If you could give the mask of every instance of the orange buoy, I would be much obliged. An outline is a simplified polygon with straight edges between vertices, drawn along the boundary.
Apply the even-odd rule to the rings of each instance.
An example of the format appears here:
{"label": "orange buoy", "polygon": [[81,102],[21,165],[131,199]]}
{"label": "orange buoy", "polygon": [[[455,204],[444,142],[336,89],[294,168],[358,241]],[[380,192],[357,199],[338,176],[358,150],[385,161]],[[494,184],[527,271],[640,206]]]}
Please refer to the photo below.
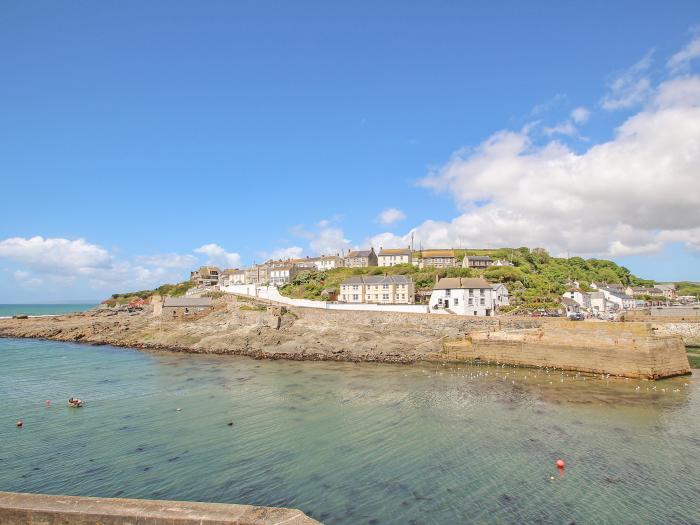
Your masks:
{"label": "orange buoy", "polygon": [[565,461],[561,459],[558,459],[556,462],[556,464],[557,468],[562,469],[566,468],[565,467]]}
{"label": "orange buoy", "polygon": [[18,420],[16,423],[16,425],[18,428],[22,428],[23,426],[23,422],[22,420]]}
{"label": "orange buoy", "polygon": [[46,400],[45,403],[47,407],[51,406],[51,402],[50,400]]}

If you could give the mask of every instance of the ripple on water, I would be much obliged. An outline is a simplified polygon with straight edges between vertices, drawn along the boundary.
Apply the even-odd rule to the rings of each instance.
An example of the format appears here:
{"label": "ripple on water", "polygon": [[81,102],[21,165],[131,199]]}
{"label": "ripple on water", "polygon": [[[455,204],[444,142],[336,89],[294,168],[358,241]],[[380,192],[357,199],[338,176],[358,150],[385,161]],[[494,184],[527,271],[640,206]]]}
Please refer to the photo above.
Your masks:
{"label": "ripple on water", "polygon": [[[610,380],[543,370],[475,365],[443,366],[403,366],[332,363],[266,362],[223,356],[185,356],[40,341],[0,339],[0,411],[12,423],[0,425],[0,490],[233,502],[297,507],[328,523],[523,523],[616,522],[681,523],[700,522],[697,503],[700,492],[700,386],[694,377],[654,383],[629,380]],[[77,393],[88,402],[82,411],[71,411],[59,401],[46,409],[44,399],[63,400]],[[561,456],[567,460],[567,470],[560,476],[552,462]],[[15,419],[26,421],[21,432],[13,426]]]}

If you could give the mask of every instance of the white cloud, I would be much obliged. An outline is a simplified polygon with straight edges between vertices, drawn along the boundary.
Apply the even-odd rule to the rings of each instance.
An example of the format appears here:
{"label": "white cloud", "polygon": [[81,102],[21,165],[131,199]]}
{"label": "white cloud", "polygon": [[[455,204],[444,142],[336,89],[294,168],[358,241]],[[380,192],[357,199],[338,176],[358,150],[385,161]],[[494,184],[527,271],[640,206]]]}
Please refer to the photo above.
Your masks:
{"label": "white cloud", "polygon": [[11,260],[35,271],[59,275],[64,274],[90,274],[97,270],[109,268],[112,262],[112,258],[108,251],[97,245],[89,243],[83,239],[72,240],[60,238],[44,238],[40,236],[30,238],[14,237],[0,241],[0,258]]}
{"label": "white cloud", "polygon": [[318,222],[314,231],[308,231],[302,226],[297,226],[291,229],[291,233],[308,241],[309,248],[313,255],[327,255],[339,253],[348,249],[350,245],[350,241],[345,237],[342,229],[332,225],[331,221],[325,219]]}
{"label": "white cloud", "polygon": [[241,266],[241,258],[239,254],[234,252],[228,252],[222,247],[214,243],[206,244],[194,250],[195,253],[206,255],[208,257],[207,264],[216,265],[228,268],[236,268]]}
{"label": "white cloud", "polygon": [[389,225],[402,220],[406,218],[406,215],[400,210],[396,208],[388,208],[381,212],[377,219],[381,224]]}
{"label": "white cloud", "polygon": [[551,136],[556,134],[568,136],[573,136],[577,134],[577,130],[571,121],[566,121],[556,125],[552,127],[544,127],[543,131],[547,136]]}
{"label": "white cloud", "polygon": [[296,258],[300,258],[303,253],[303,248],[298,246],[292,246],[288,247],[276,249],[269,253],[265,252],[261,254],[264,259],[281,260]]}
{"label": "white cloud", "polygon": [[137,256],[135,261],[148,265],[166,268],[179,268],[186,269],[191,268],[197,264],[197,258],[190,254],[182,255],[174,253],[169,253],[167,254],[162,254],[146,256]]}
{"label": "white cloud", "polygon": [[590,116],[590,112],[586,107],[581,106],[574,109],[571,113],[571,117],[575,123],[580,124],[587,122]]}
{"label": "white cloud", "polygon": [[700,57],[700,37],[696,37],[689,42],[684,48],[675,54],[668,60],[667,65],[668,69],[673,73],[680,73],[685,72],[689,69],[691,61]]}
{"label": "white cloud", "polygon": [[627,109],[638,105],[644,102],[649,97],[652,92],[652,87],[651,82],[647,75],[647,71],[651,65],[653,49],[631,67],[614,78],[609,85],[608,93],[602,99],[601,104],[604,109],[609,110]]}
{"label": "white cloud", "polygon": [[[543,246],[556,253],[623,255],[655,252],[671,239],[681,240],[689,248],[700,246],[700,191],[688,191],[700,187],[700,77],[685,77],[664,82],[652,94],[652,98],[644,109],[626,120],[617,130],[613,139],[578,153],[556,141],[539,146],[531,138],[532,129],[498,132],[475,148],[457,152],[452,159],[421,182],[425,186],[451,195],[463,213],[451,221],[427,221],[415,228],[415,241],[425,247],[448,246]],[[384,232],[369,240],[375,244],[404,246],[410,243],[410,233],[400,236]]]}

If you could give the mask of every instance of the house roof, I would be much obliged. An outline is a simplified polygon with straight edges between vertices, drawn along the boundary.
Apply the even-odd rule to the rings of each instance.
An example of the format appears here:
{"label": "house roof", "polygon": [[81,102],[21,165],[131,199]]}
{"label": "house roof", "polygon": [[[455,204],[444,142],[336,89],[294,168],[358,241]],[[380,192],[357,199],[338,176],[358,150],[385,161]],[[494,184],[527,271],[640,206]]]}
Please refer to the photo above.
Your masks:
{"label": "house roof", "polygon": [[243,273],[243,270],[235,269],[226,269],[221,272],[222,277],[224,275],[228,275],[239,274]]}
{"label": "house roof", "polygon": [[165,307],[201,307],[212,306],[212,299],[209,297],[202,297],[198,298],[194,297],[165,297],[163,305]]}
{"label": "house roof", "polygon": [[441,278],[434,288],[435,290],[456,289],[491,289],[492,284],[481,278],[461,278]]}
{"label": "house roof", "polygon": [[374,276],[369,276],[363,275],[361,276],[353,276],[348,278],[341,283],[343,285],[368,284],[372,285],[385,284],[408,284],[412,282],[409,276],[401,275],[392,275],[386,276],[382,275]]}
{"label": "house roof", "polygon": [[422,252],[422,257],[425,258],[446,257],[450,257],[454,258],[454,250],[426,250]]}
{"label": "house roof", "polygon": [[468,259],[476,261],[490,261],[493,259],[489,256],[479,256],[469,255],[464,257]]}
{"label": "house roof", "polygon": [[410,255],[411,253],[410,249],[381,249],[379,253],[379,256],[386,255]]}
{"label": "house roof", "polygon": [[570,292],[586,293],[587,292],[585,292],[579,288],[574,287],[570,287],[565,291]]}
{"label": "house roof", "polygon": [[577,302],[570,298],[565,297],[561,297],[560,303],[566,306],[574,306],[578,307],[579,305]]}
{"label": "house roof", "polygon": [[347,257],[368,257],[372,254],[372,250],[361,250],[357,251],[349,251]]}
{"label": "house roof", "polygon": [[589,295],[591,299],[604,299],[605,297],[604,293],[602,292],[589,292],[588,296]]}

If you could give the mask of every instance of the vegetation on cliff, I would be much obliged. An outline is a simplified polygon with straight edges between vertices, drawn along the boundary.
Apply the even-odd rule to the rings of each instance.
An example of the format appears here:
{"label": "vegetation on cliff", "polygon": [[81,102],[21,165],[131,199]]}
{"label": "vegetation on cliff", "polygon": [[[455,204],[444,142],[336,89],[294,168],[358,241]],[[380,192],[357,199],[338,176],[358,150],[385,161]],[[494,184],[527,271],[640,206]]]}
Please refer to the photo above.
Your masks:
{"label": "vegetation on cliff", "polygon": [[193,287],[194,283],[188,281],[177,284],[165,284],[151,290],[144,290],[122,293],[118,293],[112,294],[111,298],[105,301],[104,302],[110,306],[114,306],[128,303],[136,298],[146,299],[156,294],[163,296],[183,296],[187,290]]}
{"label": "vegetation on cliff", "polygon": [[411,265],[400,265],[392,267],[342,268],[321,272],[307,271],[297,274],[291,283],[281,289],[282,294],[290,297],[323,300],[322,291],[327,290],[338,292],[340,283],[351,275],[392,275],[396,274],[411,275],[417,290],[430,290],[439,277],[483,277],[492,283],[503,282],[510,289],[512,309],[558,308],[560,298],[571,281],[577,280],[584,290],[590,290],[591,282],[602,282],[635,286],[652,286],[655,282],[636,277],[626,268],[611,261],[599,259],[584,259],[580,257],[562,258],[551,257],[544,249],[532,249],[523,247],[515,249],[508,248],[492,250],[455,250],[457,258],[461,260],[467,255],[488,255],[495,259],[510,260],[515,266],[493,266],[483,270],[455,268],[447,269],[425,268],[421,270]]}

